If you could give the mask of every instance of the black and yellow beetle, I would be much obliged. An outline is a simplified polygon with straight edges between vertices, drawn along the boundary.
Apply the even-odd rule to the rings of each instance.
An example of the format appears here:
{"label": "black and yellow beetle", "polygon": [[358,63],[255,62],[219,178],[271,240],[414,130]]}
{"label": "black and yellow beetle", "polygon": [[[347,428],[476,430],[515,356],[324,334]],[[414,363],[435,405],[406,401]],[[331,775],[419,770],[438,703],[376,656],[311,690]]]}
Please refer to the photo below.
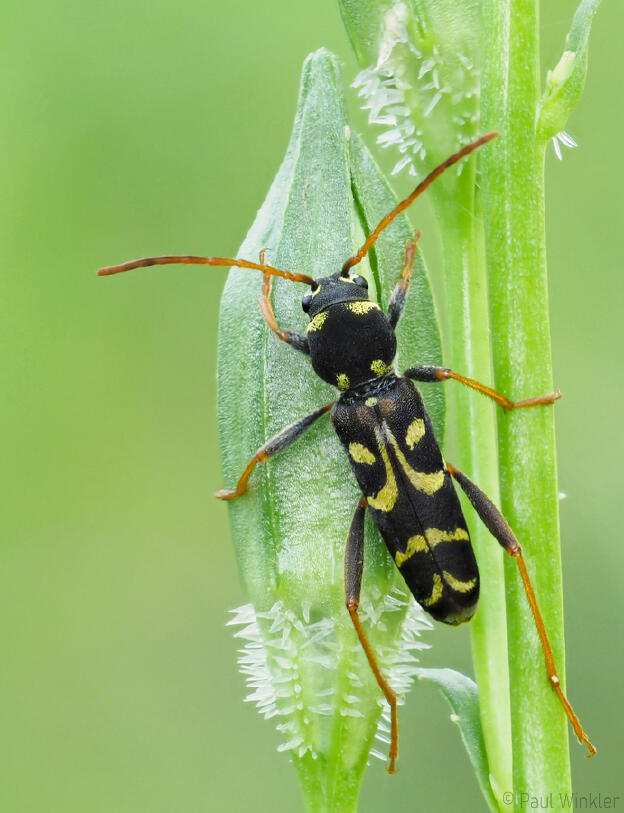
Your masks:
{"label": "black and yellow beetle", "polygon": [[[365,511],[370,511],[395,562],[417,602],[438,621],[455,625],[469,620],[475,612],[479,594],[479,574],[468,531],[452,479],[459,483],[487,528],[510,556],[515,557],[542,644],[548,677],[578,737],[594,755],[595,750],[561,688],[551,648],[518,541],[501,513],[486,495],[461,471],[444,461],[420,393],[411,381],[438,382],[453,379],[482,392],[506,409],[552,404],[560,396],[559,392],[515,402],[488,387],[443,367],[415,366],[398,375],[393,366],[396,349],[395,329],[403,311],[411,277],[418,237],[407,242],[403,272],[391,296],[386,313],[368,297],[366,279],[348,274],[366,255],[382,231],[446,169],[497,135],[491,132],[458,151],[430,173],[413,192],[383,218],[356,254],[347,260],[340,271],[317,280],[305,274],[278,269],[266,264],[263,251],[257,263],[243,259],[185,256],[151,257],[100,269],[99,274],[105,276],[139,267],[175,263],[247,268],[263,272],[264,280],[260,305],[267,324],[280,339],[309,357],[316,374],[340,390],[340,398],[289,425],[260,447],[241,475],[235,489],[218,491],[217,496],[227,501],[243,495],[255,466],[293,443],[321,416],[330,411],[333,426],[348,455],[354,474],[364,495],[357,504],[347,539],[345,559],[346,605],[371,668],[391,710],[391,736],[388,771],[394,772],[398,749],[397,697],[381,672],[358,615],[363,563]],[[271,279],[274,275],[311,286],[302,299],[302,308],[310,316],[305,336],[279,327],[271,305]]]}

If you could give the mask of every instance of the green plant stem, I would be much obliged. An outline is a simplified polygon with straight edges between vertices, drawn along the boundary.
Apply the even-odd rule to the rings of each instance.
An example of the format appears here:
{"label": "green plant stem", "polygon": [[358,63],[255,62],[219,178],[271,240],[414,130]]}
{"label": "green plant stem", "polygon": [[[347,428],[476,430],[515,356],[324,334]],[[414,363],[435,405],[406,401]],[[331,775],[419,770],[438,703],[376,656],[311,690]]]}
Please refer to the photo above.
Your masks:
{"label": "green plant stem", "polygon": [[[484,0],[482,8],[483,51],[482,120],[484,130],[497,129],[501,135],[482,156],[485,220],[495,385],[512,399],[534,396],[552,389],[544,223],[544,145],[535,138],[536,108],[539,96],[538,19],[536,0]],[[562,678],[564,666],[561,581],[553,408],[545,407],[498,414],[499,467],[502,509],[522,545]],[[546,677],[542,650],[514,561],[506,561],[506,572],[512,727],[514,792],[528,792],[537,796],[552,793],[569,792],[570,780],[566,719]]]}
{"label": "green plant stem", "polygon": [[[475,213],[474,160],[454,182],[454,188],[440,187],[433,196],[440,221],[443,241],[448,326],[445,359],[450,366],[465,375],[488,383],[491,378],[488,307],[482,223]],[[479,692],[480,715],[494,794],[500,799],[501,792],[511,790],[511,744],[504,575],[501,551],[481,521],[470,522],[472,540],[477,553],[482,585],[479,611],[471,624],[472,655]],[[450,384],[448,397],[453,406],[453,425],[456,431],[457,465],[468,473],[494,500],[498,501],[498,480],[495,438],[496,424],[492,403],[460,384]],[[473,515],[471,507],[464,501],[467,516]]]}

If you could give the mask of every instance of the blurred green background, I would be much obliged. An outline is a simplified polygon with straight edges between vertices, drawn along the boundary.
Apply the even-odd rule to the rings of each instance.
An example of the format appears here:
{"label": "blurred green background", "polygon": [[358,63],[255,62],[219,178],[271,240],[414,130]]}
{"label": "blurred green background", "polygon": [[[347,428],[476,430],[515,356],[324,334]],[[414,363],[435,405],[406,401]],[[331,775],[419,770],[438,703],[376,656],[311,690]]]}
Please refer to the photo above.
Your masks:
{"label": "blurred green background", "polygon": [[[218,303],[224,271],[157,268],[110,280],[95,278],[96,267],[150,253],[235,254],[286,149],[302,62],[307,53],[325,44],[343,59],[346,86],[356,71],[335,2],[203,2],[37,0],[3,5],[0,28],[3,113],[1,130],[2,468],[2,535],[0,571],[0,810],[4,813],[158,813],[168,811],[294,811],[300,809],[298,783],[271,724],[242,702],[245,689],[235,664],[236,643],[225,624],[228,610],[244,603],[230,541],[226,508],[210,496],[221,484],[215,420],[215,340]],[[586,94],[568,129],[581,145],[558,161],[548,153],[548,238],[555,379],[566,395],[557,408],[565,589],[569,693],[600,754],[590,762],[571,744],[577,791],[624,795],[619,765],[623,748],[621,591],[624,554],[619,530],[622,478],[622,217],[622,8],[606,1],[595,19]],[[418,686],[402,713],[402,772],[390,778],[376,760],[365,777],[361,810],[482,810],[480,794],[445,704],[432,687]],[[437,629],[423,663],[470,669],[468,630]],[[547,0],[543,10],[543,70],[557,63],[574,2]],[[424,200],[410,214],[424,232],[423,246],[434,274],[438,257],[435,233]],[[360,127],[365,123],[350,90],[351,110]]]}

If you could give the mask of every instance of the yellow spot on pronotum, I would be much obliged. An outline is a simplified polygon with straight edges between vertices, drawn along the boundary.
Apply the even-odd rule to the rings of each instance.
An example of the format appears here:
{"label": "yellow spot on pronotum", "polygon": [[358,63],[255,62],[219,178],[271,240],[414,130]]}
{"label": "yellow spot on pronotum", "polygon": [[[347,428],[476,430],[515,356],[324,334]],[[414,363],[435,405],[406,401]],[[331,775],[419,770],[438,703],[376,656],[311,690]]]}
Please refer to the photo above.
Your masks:
{"label": "yellow spot on pronotum", "polygon": [[329,315],[328,311],[322,311],[315,315],[310,321],[307,327],[306,332],[311,332],[320,331],[322,328]]}
{"label": "yellow spot on pronotum", "polygon": [[426,551],[429,549],[425,537],[421,535],[416,535],[409,538],[405,552],[396,552],[395,559],[396,565],[399,567],[418,551]]}
{"label": "yellow spot on pronotum", "polygon": [[366,300],[357,301],[346,303],[346,308],[355,314],[359,315],[363,315],[367,313],[373,309],[379,309],[379,306],[374,302]]}
{"label": "yellow spot on pronotum", "polygon": [[428,607],[433,605],[438,602],[442,595],[443,591],[442,579],[438,573],[434,573],[433,580],[433,588],[429,597],[424,599],[420,602],[423,606]]}
{"label": "yellow spot on pronotum", "polygon": [[377,405],[378,399],[375,397],[369,397],[369,398],[365,400],[365,405],[369,407],[373,407],[376,403]]}
{"label": "yellow spot on pronotum", "polygon": [[464,593],[469,591],[476,585],[476,577],[468,581],[460,581],[447,571],[443,571],[444,578],[453,590],[457,592]]}
{"label": "yellow spot on pronotum", "polygon": [[362,444],[355,442],[349,444],[348,450],[350,455],[355,462],[370,465],[374,463],[376,459],[374,454],[366,447]]}
{"label": "yellow spot on pronotum", "polygon": [[415,418],[408,428],[405,439],[406,444],[411,450],[420,441],[425,434],[425,426],[423,418]]}
{"label": "yellow spot on pronotum", "polygon": [[386,447],[385,441],[378,427],[375,427],[375,433],[379,448],[386,472],[386,483],[375,496],[367,496],[368,504],[371,508],[385,512],[390,512],[393,508],[396,502],[398,495],[398,489],[396,479],[389,458]]}
{"label": "yellow spot on pronotum", "polygon": [[345,390],[349,388],[350,381],[348,376],[344,373],[339,373],[341,374],[337,374],[337,383],[339,388]]}
{"label": "yellow spot on pronotum", "polygon": [[382,359],[378,359],[371,362],[370,368],[372,372],[378,375],[383,375],[388,371],[388,366]]}

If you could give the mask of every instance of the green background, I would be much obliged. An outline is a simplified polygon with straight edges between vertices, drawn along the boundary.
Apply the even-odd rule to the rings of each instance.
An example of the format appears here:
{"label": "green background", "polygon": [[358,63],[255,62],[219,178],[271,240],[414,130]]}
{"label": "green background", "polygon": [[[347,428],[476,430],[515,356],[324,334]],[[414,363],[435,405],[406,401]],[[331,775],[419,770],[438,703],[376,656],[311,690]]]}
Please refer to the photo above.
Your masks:
{"label": "green background", "polygon": [[[325,44],[343,60],[346,86],[356,71],[335,3],[243,2],[218,6],[211,2],[37,2],[4,4],[0,18],[2,97],[1,164],[2,534],[0,549],[0,810],[4,813],[158,813],[166,811],[293,811],[300,808],[299,788],[273,727],[240,701],[246,691],[235,664],[236,642],[225,625],[228,610],[244,603],[229,536],[226,508],[210,496],[222,484],[216,439],[215,347],[217,308],[225,273],[216,269],[152,269],[109,280],[96,278],[96,267],[151,253],[235,254],[281,160],[290,131],[302,61],[309,51]],[[569,694],[600,754],[590,762],[571,744],[576,791],[624,796],[619,767],[623,748],[621,587],[624,557],[619,528],[622,481],[622,217],[622,14],[617,3],[605,2],[595,20],[586,93],[568,128],[582,146],[547,162],[547,221],[555,380],[566,396],[557,406],[564,569]],[[402,712],[401,772],[390,778],[375,759],[364,780],[361,810],[482,810],[479,791],[444,702],[429,685],[415,688]],[[468,631],[437,628],[422,664],[455,666],[470,672]],[[574,3],[548,0],[543,13],[544,71],[558,61]],[[412,208],[433,275],[439,259],[435,231],[424,201]],[[352,90],[349,104],[359,127],[365,125]]]}

